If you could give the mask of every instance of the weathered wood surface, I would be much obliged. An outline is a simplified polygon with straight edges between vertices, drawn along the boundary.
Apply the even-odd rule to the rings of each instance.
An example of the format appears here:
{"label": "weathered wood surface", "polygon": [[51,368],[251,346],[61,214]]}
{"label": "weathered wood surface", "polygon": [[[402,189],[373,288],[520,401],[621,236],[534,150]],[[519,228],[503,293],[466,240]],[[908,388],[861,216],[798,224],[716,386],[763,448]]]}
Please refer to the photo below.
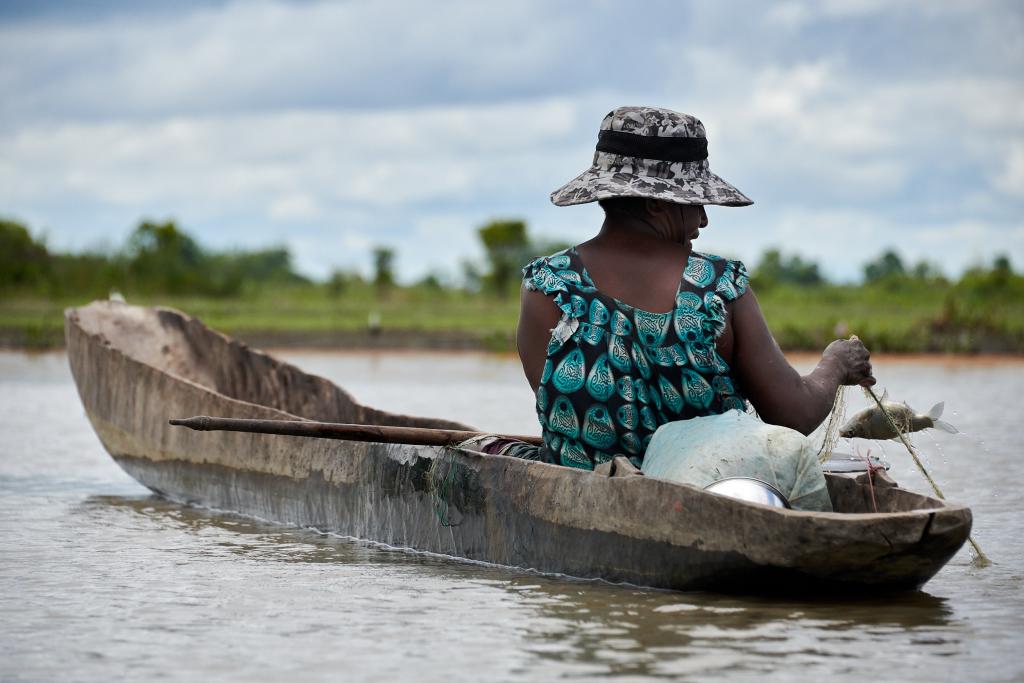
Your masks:
{"label": "weathered wood surface", "polygon": [[972,526],[970,510],[889,486],[875,486],[879,512],[871,513],[868,487],[845,477],[827,477],[837,513],[816,513],[782,510],[732,500],[690,487],[646,477],[612,477],[550,465],[441,447],[355,442],[233,432],[197,432],[167,425],[168,416],[213,415],[253,419],[322,421],[472,430],[458,423],[397,415],[362,406],[337,386],[212,331],[178,312],[102,302],[66,312],[68,358],[87,414],[105,447],[126,471],[150,489],[173,500],[224,509],[382,543],[516,567],[674,589],[755,590],[817,587],[913,589],[925,583],[963,544]]}
{"label": "weathered wood surface", "polygon": [[[182,419],[170,419],[169,424],[201,431],[230,431],[337,439],[342,440],[417,445],[454,446],[463,443],[472,438],[491,435],[480,432],[432,428],[387,426],[374,424],[353,424],[291,420],[257,420],[204,416],[195,416]],[[502,435],[502,438],[518,440],[540,446],[544,443],[541,437],[522,435]]]}

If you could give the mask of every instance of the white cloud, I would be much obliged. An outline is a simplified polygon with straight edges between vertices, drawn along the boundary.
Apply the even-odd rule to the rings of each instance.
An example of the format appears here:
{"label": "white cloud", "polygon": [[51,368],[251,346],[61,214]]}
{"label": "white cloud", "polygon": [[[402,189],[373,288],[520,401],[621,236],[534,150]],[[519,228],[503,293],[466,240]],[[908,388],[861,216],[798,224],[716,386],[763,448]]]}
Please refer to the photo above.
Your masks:
{"label": "white cloud", "polygon": [[307,221],[315,219],[322,215],[322,210],[317,200],[308,193],[292,192],[278,197],[269,203],[267,214],[271,219],[284,222]]}
{"label": "white cloud", "polygon": [[[475,228],[498,213],[522,215],[527,192],[542,202],[552,188],[586,163],[562,138],[573,138],[582,105],[560,99],[502,104],[375,111],[297,111],[177,118],[159,122],[134,121],[41,125],[0,133],[0,177],[12,180],[0,187],[0,206],[47,206],[53,197],[79,197],[102,206],[117,207],[131,217],[115,226],[120,233],[137,217],[172,215],[214,246],[285,240],[295,251],[297,264],[312,275],[323,276],[336,266],[365,269],[371,244],[395,243],[403,271],[417,277],[435,267],[454,268],[461,259],[477,256]],[[244,232],[227,234],[243,215]],[[437,240],[438,228],[444,224],[446,239]],[[423,208],[440,203],[449,208]]]}
{"label": "white cloud", "polygon": [[806,4],[796,1],[775,2],[769,6],[765,15],[765,22],[767,26],[782,29],[789,32],[802,28],[812,17],[812,10]]}
{"label": "white cloud", "polygon": [[995,187],[1008,195],[1024,199],[1024,139],[1019,139],[1011,142],[1006,152],[1004,169],[994,180]]}
{"label": "white cloud", "polygon": [[[840,0],[734,4],[667,3],[655,24],[619,2],[579,6],[524,1],[495,7],[463,0],[448,4],[289,2],[234,2],[155,17],[141,9],[81,23],[49,16],[0,28],[0,202],[0,210],[48,227],[57,248],[122,233],[141,216],[174,216],[212,245],[252,246],[286,240],[307,272],[325,275],[334,265],[365,268],[373,244],[395,245],[402,271],[417,276],[433,268],[457,269],[458,261],[478,254],[474,228],[494,216],[523,216],[537,235],[582,241],[596,231],[602,217],[595,207],[554,209],[547,193],[588,165],[599,117],[625,103],[652,103],[695,112],[710,128],[712,166],[759,202],[746,212],[715,212],[717,224],[701,241],[753,261],[773,243],[821,260],[829,272],[851,277],[888,242],[945,260],[954,271],[960,254],[946,254],[945,245],[966,239],[964,220],[987,251],[1012,250],[1024,173],[1023,49],[1012,40],[1021,21],[1011,4],[992,0],[979,13],[967,2]],[[878,49],[865,48],[864,23],[871,22]]]}
{"label": "white cloud", "polygon": [[164,123],[130,122],[27,127],[0,135],[0,157],[12,184],[0,190],[0,200],[11,202],[41,199],[56,193],[87,194],[103,202],[139,207],[180,202],[228,208],[246,206],[256,197],[277,197],[270,208],[271,217],[312,217],[320,204],[340,201],[391,206],[467,195],[483,183],[500,184],[503,160],[532,152],[539,161],[545,148],[567,132],[576,119],[575,105],[562,100],[465,107],[439,107],[416,110],[292,112],[173,119]]}
{"label": "white cloud", "polygon": [[[923,177],[963,173],[965,183],[978,183],[969,170],[976,166],[989,166],[1004,153],[1005,136],[1024,132],[1024,85],[1017,79],[942,75],[918,82],[873,76],[869,78],[838,57],[786,65],[763,63],[750,56],[707,48],[693,51],[688,62],[680,65],[671,76],[673,85],[693,91],[689,101],[703,103],[697,112],[708,125],[712,148],[712,166],[729,178],[754,178],[754,185],[735,181],[758,201],[758,187],[773,197],[855,205],[868,202],[910,201],[909,188]],[[938,201],[950,201],[949,195],[940,195]]]}
{"label": "white cloud", "polygon": [[931,15],[950,15],[975,14],[999,5],[999,1],[985,0],[945,0],[938,2],[927,0],[805,0],[801,2],[785,3],[794,7],[786,10],[783,14],[795,15],[799,12],[802,17],[810,17],[814,15],[844,18],[893,13],[895,11]]}
{"label": "white cloud", "polygon": [[584,35],[566,30],[574,18],[569,11],[546,11],[540,2],[520,2],[497,8],[465,0],[439,4],[411,2],[394,3],[278,2],[233,2],[155,18],[144,11],[109,16],[102,22],[57,23],[44,21],[0,27],[0,82],[7,96],[0,103],[0,116],[20,120],[41,114],[52,120],[63,120],[70,112],[107,118],[162,115],[170,110],[189,114],[271,107],[361,106],[398,107],[420,102],[432,104],[477,93],[499,95],[504,88],[533,88],[551,66],[571,55],[574,47],[567,34],[582,42]]}

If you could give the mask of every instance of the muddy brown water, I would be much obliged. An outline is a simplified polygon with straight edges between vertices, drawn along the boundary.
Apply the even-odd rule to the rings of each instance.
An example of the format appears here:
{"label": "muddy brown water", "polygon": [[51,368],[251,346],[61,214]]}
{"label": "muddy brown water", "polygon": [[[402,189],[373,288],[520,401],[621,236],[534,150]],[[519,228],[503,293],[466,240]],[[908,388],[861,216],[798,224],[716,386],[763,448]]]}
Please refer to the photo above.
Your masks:
{"label": "muddy brown water", "polygon": [[[735,681],[787,680],[874,681],[1008,681],[1024,679],[1024,545],[1021,506],[1024,363],[955,361],[923,358],[879,360],[876,374],[892,395],[925,412],[938,399],[947,402],[944,416],[964,434],[920,433],[915,440],[948,498],[969,504],[975,512],[975,537],[997,565],[977,570],[965,548],[920,592],[896,596],[748,598],[665,592],[539,575],[398,550],[160,500],[126,476],[104,452],[85,418],[62,353],[33,355],[0,352],[0,681],[213,680],[265,681],[308,680],[526,681],[572,679]],[[392,410],[453,418],[495,431],[538,433],[531,397],[513,358],[480,354],[335,354],[291,351],[282,356],[340,383],[365,403]],[[924,491],[927,486],[897,445],[866,444],[893,463],[892,475],[906,487]],[[864,397],[852,394],[848,413],[867,403]]]}

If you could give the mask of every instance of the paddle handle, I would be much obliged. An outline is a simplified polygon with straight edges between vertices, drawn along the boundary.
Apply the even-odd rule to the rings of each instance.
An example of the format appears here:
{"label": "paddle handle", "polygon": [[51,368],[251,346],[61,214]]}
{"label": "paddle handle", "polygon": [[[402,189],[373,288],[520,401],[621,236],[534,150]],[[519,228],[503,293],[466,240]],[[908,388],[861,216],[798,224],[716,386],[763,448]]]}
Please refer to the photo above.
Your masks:
{"label": "paddle handle", "polygon": [[[191,418],[169,420],[170,425],[187,427],[199,431],[230,431],[382,443],[397,443],[434,446],[450,446],[488,433],[458,430],[378,425],[334,423],[297,420],[269,420],[228,418],[204,416],[189,417]],[[516,440],[540,446],[544,442],[540,436],[513,436],[495,435],[503,438]]]}

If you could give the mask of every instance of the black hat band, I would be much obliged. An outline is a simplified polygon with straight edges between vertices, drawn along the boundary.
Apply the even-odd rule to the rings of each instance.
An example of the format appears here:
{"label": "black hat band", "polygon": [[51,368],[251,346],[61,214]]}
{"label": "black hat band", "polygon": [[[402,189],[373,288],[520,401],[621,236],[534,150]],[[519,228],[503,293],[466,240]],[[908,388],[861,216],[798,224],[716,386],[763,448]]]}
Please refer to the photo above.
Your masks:
{"label": "black hat band", "polygon": [[600,152],[645,159],[675,162],[689,162],[705,160],[708,156],[706,138],[645,136],[621,131],[601,130],[596,148]]}

